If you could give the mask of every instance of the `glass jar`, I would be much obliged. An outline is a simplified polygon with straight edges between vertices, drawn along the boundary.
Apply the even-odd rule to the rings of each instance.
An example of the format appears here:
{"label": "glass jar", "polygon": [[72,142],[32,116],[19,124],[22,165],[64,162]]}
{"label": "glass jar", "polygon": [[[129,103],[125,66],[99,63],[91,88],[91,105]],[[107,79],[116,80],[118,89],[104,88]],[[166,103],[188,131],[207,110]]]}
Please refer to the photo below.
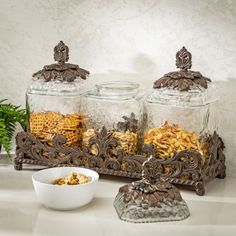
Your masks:
{"label": "glass jar", "polygon": [[[115,82],[105,83],[96,85],[94,90],[90,91],[83,95],[82,102],[81,101],[82,106],[81,110],[86,115],[85,130],[83,134],[83,145],[88,146],[90,138],[95,136],[95,130],[101,130],[104,126],[108,132],[111,133],[112,137],[117,140],[118,146],[113,150],[113,154],[117,154],[117,150],[122,149],[124,153],[131,154],[135,153],[138,149],[139,143],[139,139],[143,126],[143,105],[140,92],[139,91],[139,84],[128,82],[117,81]],[[97,154],[97,149],[95,146],[91,153]]]}
{"label": "glass jar", "polygon": [[27,90],[26,96],[28,117],[28,131],[35,135],[42,143],[47,143],[48,145],[52,145],[52,139],[57,135],[63,135],[66,139],[66,146],[74,146],[76,147],[81,146],[84,119],[83,115],[80,111],[80,107],[81,93],[86,86],[86,78],[89,72],[81,68],[77,65],[66,63],[69,58],[69,49],[61,40],[58,45],[54,49],[54,58],[58,63],[44,66],[44,68],[34,74],[31,82]]}
{"label": "glass jar", "polygon": [[154,83],[153,91],[146,98],[145,103],[145,107],[147,115],[147,120],[144,135],[144,144],[153,144],[156,149],[157,157],[163,160],[173,157],[182,151],[188,151],[200,153],[202,160],[202,164],[209,157],[209,137],[217,130],[216,109],[216,100],[217,102],[216,92],[211,82],[211,80],[201,75],[201,73],[187,70],[191,68],[191,55],[184,47],[176,54],[176,66],[182,70],[175,72],[171,72],[165,75]]}

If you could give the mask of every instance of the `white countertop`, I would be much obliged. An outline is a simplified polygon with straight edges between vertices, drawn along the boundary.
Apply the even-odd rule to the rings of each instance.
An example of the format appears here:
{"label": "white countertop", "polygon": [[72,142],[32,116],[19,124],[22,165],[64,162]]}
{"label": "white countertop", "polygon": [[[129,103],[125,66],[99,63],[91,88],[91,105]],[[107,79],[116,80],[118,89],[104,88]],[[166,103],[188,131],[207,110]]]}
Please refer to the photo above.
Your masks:
{"label": "white countertop", "polygon": [[191,215],[189,218],[183,221],[159,223],[139,224],[128,223],[119,220],[112,203],[117,192],[120,186],[128,182],[126,179],[102,177],[99,182],[95,198],[90,204],[85,207],[72,211],[56,211],[48,209],[38,203],[33,188],[31,180],[32,171],[27,170],[15,171],[12,165],[7,164],[3,165],[0,159],[0,236],[5,236],[12,235],[16,236],[20,235],[51,236],[73,235],[86,236],[109,236],[138,235],[147,236],[156,235],[188,236],[203,235],[221,236],[236,235],[236,179],[232,178],[227,178],[224,180],[216,179],[207,185],[205,197],[197,196],[195,192],[189,191],[181,190],[182,196],[188,204]]}

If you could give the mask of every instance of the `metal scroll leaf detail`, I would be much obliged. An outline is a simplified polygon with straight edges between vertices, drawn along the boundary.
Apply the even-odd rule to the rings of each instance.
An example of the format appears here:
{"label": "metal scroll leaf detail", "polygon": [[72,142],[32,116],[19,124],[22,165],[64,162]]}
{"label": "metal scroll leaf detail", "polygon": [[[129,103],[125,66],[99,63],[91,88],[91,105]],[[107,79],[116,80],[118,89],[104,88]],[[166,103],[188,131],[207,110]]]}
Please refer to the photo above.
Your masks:
{"label": "metal scroll leaf detail", "polygon": [[182,70],[187,71],[189,69],[191,69],[192,65],[192,60],[191,62],[192,57],[191,53],[184,47],[182,47],[182,49],[176,53],[176,67]]}
{"label": "metal scroll leaf detail", "polygon": [[58,62],[59,64],[63,64],[69,60],[69,49],[67,45],[65,45],[63,41],[60,41],[54,48],[54,60]]}
{"label": "metal scroll leaf detail", "polygon": [[33,77],[40,79],[42,78],[43,79],[47,82],[53,80],[65,81],[69,82],[73,82],[77,77],[82,79],[86,79],[90,72],[86,70],[81,68],[77,65],[68,63],[66,63],[69,59],[69,49],[67,45],[65,45],[63,41],[60,41],[54,48],[54,60],[58,62],[58,63],[53,64],[44,66],[43,69],[33,74]]}
{"label": "metal scroll leaf detail", "polygon": [[116,139],[112,137],[112,132],[108,132],[104,126],[100,131],[95,131],[95,136],[89,140],[89,145],[88,150],[97,150],[96,154],[92,156],[90,151],[86,152],[87,153],[89,152],[90,154],[87,155],[88,159],[88,166],[94,168],[100,168],[104,170],[121,171],[125,173],[131,173],[131,175],[141,173],[142,164],[145,158],[137,155],[131,155],[124,153],[122,149],[117,149],[118,143]]}
{"label": "metal scroll leaf detail", "polygon": [[192,180],[197,181],[201,180],[201,171],[203,164],[203,158],[200,153],[192,151],[185,150],[178,153],[173,157],[172,158],[168,158],[164,160],[160,160],[156,154],[156,150],[154,146],[152,145],[144,145],[144,152],[145,152],[147,156],[152,155],[158,159],[158,164],[162,166],[156,169],[157,172],[158,170],[158,176],[160,176],[165,179],[168,178],[178,178],[182,179],[187,178]]}
{"label": "metal scroll leaf detail", "polygon": [[192,65],[192,60],[191,62],[192,57],[191,53],[184,47],[179,51],[177,52],[176,57],[176,64],[177,68],[181,69],[180,71],[176,71],[165,74],[164,76],[154,82],[153,88],[157,89],[164,88],[164,87],[172,89],[176,89],[180,91],[188,91],[194,88],[200,89],[203,88],[207,89],[208,87],[208,83],[212,81],[208,78],[204,76],[199,72],[188,70],[189,69],[190,69]]}
{"label": "metal scroll leaf detail", "polygon": [[147,160],[147,158],[145,156],[141,155],[128,155],[124,156],[120,156],[119,160],[120,160],[122,164],[121,167],[122,171],[124,171],[128,173],[139,173],[139,177],[141,177],[142,167],[143,162]]}
{"label": "metal scroll leaf detail", "polygon": [[54,137],[52,142],[53,146],[50,146],[44,143],[41,143],[35,136],[30,133],[25,132],[21,132],[17,134],[16,141],[17,147],[16,154],[15,163],[22,162],[22,158],[25,158],[25,163],[30,164],[34,164],[52,167],[55,166],[74,166],[83,165],[83,152],[80,150],[76,150],[76,151],[72,148],[64,146],[66,142],[65,137],[60,135]]}
{"label": "metal scroll leaf detail", "polygon": [[[17,148],[15,162],[16,169],[21,169],[22,163],[34,164],[52,167],[55,166],[83,166],[94,169],[100,169],[106,171],[108,170],[113,171],[123,171],[124,173],[130,172],[132,176],[141,175],[141,168],[144,157],[136,155],[130,155],[126,154],[121,150],[117,149],[118,144],[116,139],[112,138],[112,133],[107,131],[104,126],[100,131],[95,131],[95,136],[89,139],[89,146],[80,148],[70,147],[65,146],[66,140],[64,136],[60,135],[55,136],[52,141],[52,146],[43,143],[31,133],[23,132],[18,133],[16,138],[17,144]],[[95,150],[95,153],[92,153],[91,150]]]}
{"label": "metal scroll leaf detail", "polygon": [[[143,145],[143,154],[130,154],[124,153],[121,149],[117,149],[117,140],[112,137],[112,133],[103,128],[99,131],[96,131],[95,136],[89,140],[89,146],[85,146],[81,148],[67,147],[65,137],[60,135],[55,136],[52,142],[52,146],[42,142],[32,134],[27,132],[21,132],[17,134],[16,141],[17,146],[15,162],[15,169],[20,170],[23,164],[39,165],[48,167],[63,166],[84,166],[97,171],[102,174],[115,175],[134,178],[141,178],[142,169],[142,165],[152,154],[153,158],[152,165],[148,164],[146,170],[142,175],[147,179],[160,177],[160,179],[166,181],[177,184],[182,184],[191,186],[196,189],[197,194],[204,195],[204,182],[215,177],[221,178],[225,178],[225,156],[223,152],[224,144],[222,140],[216,132],[211,136],[207,137],[208,149],[208,157],[202,157],[200,153],[186,150],[176,153],[174,157],[162,160],[157,156],[156,148],[152,145]],[[96,152],[92,152],[95,148]]]}
{"label": "metal scroll leaf detail", "polygon": [[134,113],[132,112],[130,117],[124,116],[122,117],[124,121],[120,122],[118,122],[117,126],[118,130],[122,132],[126,132],[128,130],[132,132],[136,133],[138,129],[138,120],[136,118]]}
{"label": "metal scroll leaf detail", "polygon": [[143,163],[142,176],[142,178],[145,180],[150,182],[151,183],[155,182],[160,179],[161,176],[163,171],[163,166],[161,164],[155,157],[151,156]]}
{"label": "metal scroll leaf detail", "polygon": [[103,127],[99,133],[99,130],[95,131],[95,136],[93,137],[89,140],[89,149],[96,149],[98,154],[90,156],[90,158],[88,158],[88,165],[93,167],[106,168],[116,169],[116,170],[120,168],[120,164],[112,155],[112,150],[118,145],[116,140],[112,137],[112,133],[107,131],[105,127]]}
{"label": "metal scroll leaf detail", "polygon": [[213,135],[208,137],[207,138],[209,153],[209,157],[204,164],[204,175],[209,178],[214,178],[216,173],[219,173],[219,178],[224,178],[226,174],[225,171],[226,171],[225,162],[225,156],[223,152],[223,151],[225,147],[224,143],[217,133],[214,131]]}

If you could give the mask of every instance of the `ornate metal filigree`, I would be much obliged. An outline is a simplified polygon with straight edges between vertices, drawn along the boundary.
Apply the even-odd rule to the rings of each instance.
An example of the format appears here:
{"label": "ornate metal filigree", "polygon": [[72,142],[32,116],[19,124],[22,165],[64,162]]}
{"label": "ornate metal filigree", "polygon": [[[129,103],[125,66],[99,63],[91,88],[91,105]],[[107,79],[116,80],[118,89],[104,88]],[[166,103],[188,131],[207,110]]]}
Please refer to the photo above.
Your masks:
{"label": "ornate metal filigree", "polygon": [[[62,166],[83,166],[97,171],[102,174],[125,176],[135,178],[141,178],[141,168],[143,161],[147,159],[140,155],[130,155],[126,154],[121,150],[117,150],[118,145],[117,140],[112,137],[112,133],[107,131],[104,127],[99,131],[95,131],[95,137],[92,137],[89,141],[89,146],[81,148],[69,147],[65,146],[66,140],[64,136],[58,135],[53,138],[52,142],[52,146],[43,143],[36,137],[32,134],[27,132],[19,132],[16,137],[17,150],[16,151],[16,157],[14,161],[16,170],[21,170],[23,163],[34,165],[40,165],[49,167]],[[98,150],[94,155],[91,151],[92,149]],[[113,152],[115,148],[117,152]]]}
{"label": "ornate metal filigree", "polygon": [[[143,175],[147,180],[151,177],[156,178],[160,176],[162,180],[175,184],[186,185],[194,187],[198,195],[204,195],[205,190],[204,187],[206,181],[216,177],[221,178],[225,178],[225,157],[223,152],[224,146],[223,142],[216,132],[207,138],[208,140],[209,157],[204,160],[200,153],[186,150],[178,153],[173,157],[162,160],[157,158],[155,147],[151,145],[144,145],[142,155],[134,154],[126,154],[121,150],[117,150],[118,142],[112,137],[112,133],[103,128],[98,132],[96,130],[96,135],[89,140],[89,146],[81,148],[69,147],[65,146],[66,140],[64,136],[55,136],[52,142],[52,146],[40,142],[39,139],[30,133],[24,132],[17,133],[16,142],[17,146],[15,162],[15,169],[21,170],[24,163],[34,165],[38,165],[50,167],[61,166],[83,166],[94,170],[102,174],[121,176],[135,178],[142,178],[142,165],[147,159],[151,155],[156,158],[152,166],[147,165],[148,168],[144,169]],[[95,148],[95,153],[90,152]]]}
{"label": "ornate metal filigree", "polygon": [[184,47],[179,51],[177,52],[176,57],[176,66],[182,70],[178,71],[172,72],[166,74],[162,77],[154,82],[154,86],[152,86],[156,89],[164,88],[165,87],[173,89],[176,89],[180,91],[187,91],[192,89],[193,88],[203,88],[207,89],[208,87],[208,83],[212,81],[209,78],[205,77],[199,72],[198,72],[187,70],[191,68],[192,64],[191,60],[192,56],[190,52],[187,51],[185,47]]}
{"label": "ornate metal filigree", "polygon": [[60,135],[55,136],[52,142],[52,146],[45,143],[41,143],[37,137],[30,133],[26,132],[21,132],[17,134],[16,140],[17,150],[16,149],[15,168],[18,169],[22,169],[22,163],[46,166],[50,167],[61,166],[78,166],[83,165],[83,155],[84,155],[83,151],[79,149],[75,150],[74,148],[68,147],[65,146],[66,140],[64,136]]}
{"label": "ornate metal filigree", "polygon": [[65,45],[63,41],[60,41],[54,48],[54,60],[58,62],[59,64],[63,64],[69,60],[69,49],[67,45]]}
{"label": "ornate metal filigree", "polygon": [[122,132],[127,132],[125,131],[130,130],[132,132],[136,133],[138,129],[138,121],[135,117],[135,114],[132,112],[130,117],[125,116],[121,117],[125,120],[121,122],[121,121],[117,123],[117,129]]}
{"label": "ornate metal filigree", "polygon": [[161,175],[163,172],[163,167],[159,161],[151,155],[149,159],[144,162],[142,166],[142,176],[143,180],[145,180],[151,183],[154,182],[161,177]]}
{"label": "ornate metal filigree", "polygon": [[186,70],[191,69],[192,65],[192,60],[191,62],[192,57],[191,53],[184,47],[182,47],[182,49],[176,53],[176,67],[182,70],[188,71]]}
{"label": "ornate metal filigree", "polygon": [[43,78],[46,82],[52,80],[57,80],[70,82],[74,81],[77,77],[84,79],[89,75],[89,71],[86,70],[81,68],[77,65],[66,63],[69,59],[69,48],[62,42],[64,41],[61,41],[55,46],[54,51],[54,59],[59,63],[49,65],[45,65],[43,69],[33,74],[33,77],[38,78]]}

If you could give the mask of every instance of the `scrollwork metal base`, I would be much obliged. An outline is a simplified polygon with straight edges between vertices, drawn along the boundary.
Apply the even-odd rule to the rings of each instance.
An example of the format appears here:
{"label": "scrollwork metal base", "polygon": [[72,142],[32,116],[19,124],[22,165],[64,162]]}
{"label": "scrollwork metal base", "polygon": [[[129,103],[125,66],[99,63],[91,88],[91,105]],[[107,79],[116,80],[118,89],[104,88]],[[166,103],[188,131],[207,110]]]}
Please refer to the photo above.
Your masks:
{"label": "scrollwork metal base", "polygon": [[[52,145],[48,145],[39,141],[39,139],[32,134],[27,132],[21,132],[17,134],[16,141],[17,147],[14,165],[16,170],[21,170],[24,164],[44,166],[46,167],[71,166],[83,166],[94,170],[101,174],[120,176],[139,179],[141,178],[142,166],[143,162],[151,155],[155,156],[156,152],[152,145],[144,145],[142,154],[126,154],[121,150],[117,150],[118,143],[104,127],[100,132],[96,132],[96,136],[90,139],[88,147],[79,148],[69,147],[65,146],[66,140],[64,136],[55,136],[52,142]],[[216,177],[221,178],[225,178],[225,156],[223,152],[224,143],[215,131],[209,139],[209,156],[203,163],[203,157],[197,152],[189,151],[185,150],[178,153],[172,158],[168,158],[165,160],[158,160],[163,168],[159,168],[162,180],[175,184],[185,186],[190,186],[195,190],[198,195],[204,195],[206,182]],[[90,151],[94,146],[97,150],[96,155]]]}

